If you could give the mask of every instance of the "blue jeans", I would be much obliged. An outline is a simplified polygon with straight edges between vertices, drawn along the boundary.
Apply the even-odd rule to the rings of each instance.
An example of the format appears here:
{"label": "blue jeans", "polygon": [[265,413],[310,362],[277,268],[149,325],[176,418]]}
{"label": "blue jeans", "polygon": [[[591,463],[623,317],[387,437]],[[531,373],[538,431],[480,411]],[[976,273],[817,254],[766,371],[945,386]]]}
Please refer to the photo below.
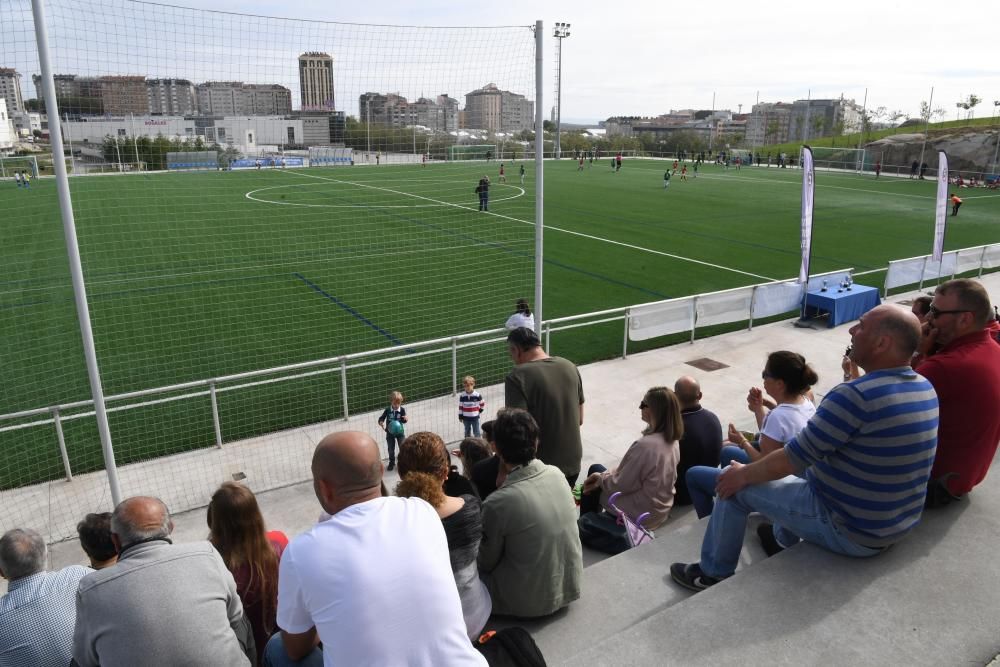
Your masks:
{"label": "blue jeans", "polygon": [[464,425],[464,437],[470,437],[471,434],[475,437],[481,437],[480,422],[480,417],[471,417],[473,418],[465,417],[461,417]]}
{"label": "blue jeans", "polygon": [[806,480],[791,475],[779,480],[746,487],[732,497],[718,501],[712,514],[703,540],[700,564],[702,571],[709,576],[719,578],[730,576],[735,572],[745,536],[748,515],[755,510],[783,528],[774,532],[779,544],[790,546],[800,539],[813,543],[835,553],[855,557],[869,557],[882,553],[880,549],[861,546],[852,542],[835,527],[828,511],[815,494]]}
{"label": "blue jeans", "polygon": [[264,652],[261,667],[322,667],[324,663],[322,650],[318,647],[300,661],[293,661],[288,657],[283,644],[280,630],[269,639]]}
{"label": "blue jeans", "polygon": [[[721,469],[707,466],[694,466],[687,471],[685,477],[686,482],[692,502],[698,517],[702,518],[711,514],[713,510],[715,491]],[[736,446],[726,446],[721,449],[720,462],[722,470],[734,460],[744,463],[750,463],[749,456],[740,448]]]}

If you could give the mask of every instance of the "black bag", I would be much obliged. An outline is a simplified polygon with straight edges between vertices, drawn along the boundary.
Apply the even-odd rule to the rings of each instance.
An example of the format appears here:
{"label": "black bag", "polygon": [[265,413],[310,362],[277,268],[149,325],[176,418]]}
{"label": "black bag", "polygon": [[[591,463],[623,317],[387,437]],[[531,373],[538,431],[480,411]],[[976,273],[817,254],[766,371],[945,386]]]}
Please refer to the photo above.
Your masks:
{"label": "black bag", "polygon": [[495,631],[489,631],[483,634],[474,644],[475,648],[482,653],[490,667],[546,667],[546,662],[533,638],[523,627],[512,627]]}
{"label": "black bag", "polygon": [[631,548],[624,526],[618,524],[616,519],[605,512],[587,512],[581,515],[578,521],[578,525],[581,543],[592,549],[613,555],[619,554]]}

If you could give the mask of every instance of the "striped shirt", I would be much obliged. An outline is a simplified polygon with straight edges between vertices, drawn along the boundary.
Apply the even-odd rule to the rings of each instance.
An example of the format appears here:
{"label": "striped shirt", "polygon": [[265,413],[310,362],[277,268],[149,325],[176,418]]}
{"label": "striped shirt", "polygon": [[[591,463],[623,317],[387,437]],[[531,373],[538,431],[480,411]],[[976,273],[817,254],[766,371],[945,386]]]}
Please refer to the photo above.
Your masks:
{"label": "striped shirt", "polygon": [[11,581],[6,595],[0,598],[0,667],[23,667],[57,665],[68,665],[72,657],[72,643],[76,617],[76,597],[79,581],[94,570],[80,566],[71,566],[56,572],[41,572]]}
{"label": "striped shirt", "polygon": [[920,521],[937,444],[938,402],[935,391],[927,380],[907,366],[876,371],[836,387],[827,395],[806,427],[785,446],[786,453],[798,473],[803,473],[815,494],[829,511],[834,522],[844,535],[859,545],[876,548],[894,544]]}
{"label": "striped shirt", "polygon": [[462,392],[459,396],[459,416],[466,419],[471,419],[478,418],[485,408],[485,403],[480,393],[476,391],[470,392]]}

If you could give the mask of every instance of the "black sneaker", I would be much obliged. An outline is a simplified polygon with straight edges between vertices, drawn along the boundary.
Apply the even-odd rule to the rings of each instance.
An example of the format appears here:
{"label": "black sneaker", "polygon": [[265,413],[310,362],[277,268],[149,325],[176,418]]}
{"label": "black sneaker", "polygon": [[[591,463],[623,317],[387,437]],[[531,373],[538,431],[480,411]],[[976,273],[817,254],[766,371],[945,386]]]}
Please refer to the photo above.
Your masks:
{"label": "black sneaker", "polygon": [[777,541],[774,535],[773,525],[769,523],[763,523],[757,527],[757,534],[760,540],[762,546],[767,556],[770,557],[784,550],[784,548]]}
{"label": "black sneaker", "polygon": [[693,563],[689,564],[681,563],[673,563],[670,568],[670,573],[673,580],[680,585],[694,592],[700,592],[717,583],[722,580],[707,575],[702,572],[699,563]]}
{"label": "black sneaker", "polygon": [[387,470],[390,471],[394,470],[395,466],[395,462],[394,461],[390,461],[387,467]]}

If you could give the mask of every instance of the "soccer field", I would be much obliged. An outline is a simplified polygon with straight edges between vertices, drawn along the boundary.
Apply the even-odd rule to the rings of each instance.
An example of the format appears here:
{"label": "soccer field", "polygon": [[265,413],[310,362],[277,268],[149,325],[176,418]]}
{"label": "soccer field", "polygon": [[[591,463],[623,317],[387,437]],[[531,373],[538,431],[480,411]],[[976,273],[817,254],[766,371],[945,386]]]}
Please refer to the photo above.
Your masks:
{"label": "soccer field", "polygon": [[[110,395],[360,352],[500,327],[519,297],[532,297],[534,272],[534,163],[526,163],[527,181],[520,187],[517,163],[506,163],[508,184],[498,183],[497,162],[102,176],[71,178],[74,209],[104,390]],[[788,169],[701,167],[697,177],[662,187],[666,161],[628,160],[617,174],[607,158],[578,171],[575,160],[545,163],[545,318],[551,318],[792,277],[798,270],[801,171]],[[89,395],[53,179],[38,179],[28,192],[0,182],[3,241],[0,246],[0,337],[5,376],[0,396],[0,414],[88,399]],[[935,183],[819,171],[817,180],[812,271],[883,269],[889,260],[931,252]],[[226,441],[333,418],[343,414],[340,381],[325,374],[220,395],[219,411]],[[215,439],[210,411],[185,399],[109,415],[119,463],[209,446]],[[351,413],[381,407],[387,390],[401,385],[409,401],[451,391],[450,359],[415,358],[351,371]],[[0,489],[58,477],[62,470],[52,425],[0,433],[5,462],[0,468]],[[959,216],[949,220],[947,250],[1000,241],[1000,195],[980,189],[966,197]],[[620,323],[553,336],[553,351],[582,364],[621,349]],[[100,448],[92,418],[65,422],[67,445],[75,473],[101,467]],[[475,373],[481,386],[499,381],[510,363],[496,346],[460,352],[461,373]],[[492,178],[490,212],[479,212],[473,188],[485,172]],[[858,282],[881,285],[882,273]]]}

